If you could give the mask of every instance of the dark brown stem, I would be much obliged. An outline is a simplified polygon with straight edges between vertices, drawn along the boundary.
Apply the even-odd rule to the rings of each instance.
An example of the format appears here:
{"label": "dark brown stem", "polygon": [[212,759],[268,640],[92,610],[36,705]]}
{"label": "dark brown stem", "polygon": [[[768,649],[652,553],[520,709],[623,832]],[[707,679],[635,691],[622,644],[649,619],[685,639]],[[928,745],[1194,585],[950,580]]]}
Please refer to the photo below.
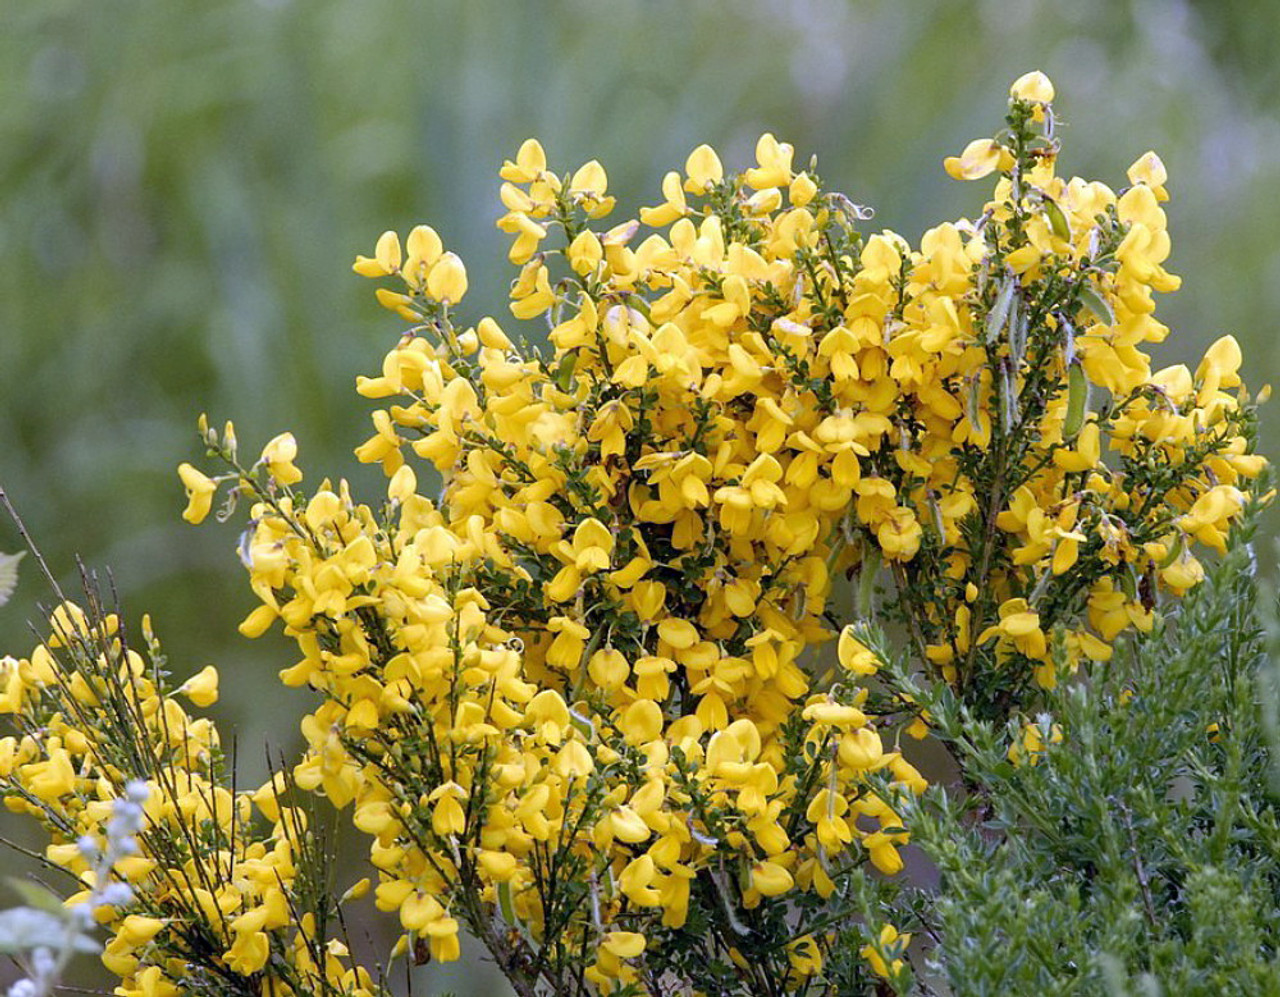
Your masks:
{"label": "dark brown stem", "polygon": [[1132,852],[1134,868],[1143,899],[1144,908],[1148,922],[1153,930],[1158,927],[1158,921],[1146,871],[1142,863],[1130,813],[1123,801],[1118,801]]}
{"label": "dark brown stem", "polygon": [[1004,502],[1004,447],[999,452],[997,470],[989,498],[984,525],[984,534],[982,544],[982,555],[978,572],[976,576],[980,594],[976,607],[977,611],[970,622],[970,646],[965,661],[964,671],[957,676],[960,691],[972,678],[979,645],[973,630],[983,622],[990,604],[990,587],[988,583],[992,552],[995,544],[996,521]]}
{"label": "dark brown stem", "polygon": [[933,669],[926,652],[927,642],[920,625],[916,610],[916,600],[912,598],[911,591],[906,575],[906,569],[903,562],[894,560],[891,570],[900,603],[904,605],[905,610],[904,615],[923,667],[932,674]]}

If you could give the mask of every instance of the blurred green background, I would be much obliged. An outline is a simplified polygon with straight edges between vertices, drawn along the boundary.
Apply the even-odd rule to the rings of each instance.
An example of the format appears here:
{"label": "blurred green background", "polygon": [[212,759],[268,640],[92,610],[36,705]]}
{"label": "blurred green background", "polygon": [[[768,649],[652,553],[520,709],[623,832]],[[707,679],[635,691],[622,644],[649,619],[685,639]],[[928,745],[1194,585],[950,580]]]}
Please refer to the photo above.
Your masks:
{"label": "blurred green background", "polygon": [[[180,673],[215,661],[223,670],[222,720],[237,731],[246,784],[260,778],[263,739],[288,744],[303,702],[275,695],[275,671],[294,660],[283,639],[242,640],[234,626],[253,604],[234,554],[234,526],[187,527],[175,465],[202,456],[193,427],[198,413],[235,420],[246,452],[286,428],[297,435],[306,472],[351,477],[373,495],[378,479],[350,456],[368,433],[368,404],[352,391],[355,373],[374,372],[401,329],[348,267],[384,230],[429,221],[469,265],[471,316],[505,315],[507,237],[496,231],[498,167],[528,135],[539,136],[559,171],[599,157],[626,212],[657,199],[660,177],[705,140],[733,167],[748,166],[756,137],[766,129],[795,144],[799,164],[816,154],[822,176],[914,242],[928,225],[980,210],[985,186],[950,182],[940,160],[998,127],[1009,82],[1036,67],[1055,80],[1066,145],[1060,169],[1123,186],[1125,166],[1153,147],[1170,168],[1172,269],[1186,280],[1159,313],[1176,334],[1156,352],[1159,364],[1187,361],[1228,330],[1243,342],[1251,385],[1274,379],[1280,365],[1271,318],[1280,313],[1280,84],[1278,0],[855,0],[563,0],[366,0],[344,3],[294,0],[10,0],[0,12],[0,478],[65,583],[73,582],[74,556],[111,571],[130,617],[150,611]],[[25,652],[38,601],[49,597],[28,560],[16,598],[0,611],[0,649]],[[418,992],[504,993],[486,969],[421,970]],[[0,520],[0,551],[19,546],[12,524]],[[1266,416],[1263,449],[1275,438],[1276,411]]]}

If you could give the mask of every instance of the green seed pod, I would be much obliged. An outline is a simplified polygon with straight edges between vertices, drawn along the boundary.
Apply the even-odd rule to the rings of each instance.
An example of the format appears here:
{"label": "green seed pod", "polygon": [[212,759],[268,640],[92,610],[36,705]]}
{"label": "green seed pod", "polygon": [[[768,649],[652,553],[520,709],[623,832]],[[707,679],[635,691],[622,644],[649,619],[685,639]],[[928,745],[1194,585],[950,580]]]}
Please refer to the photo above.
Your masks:
{"label": "green seed pod", "polygon": [[555,382],[559,389],[566,392],[570,390],[578,357],[577,352],[568,352],[562,358],[554,376]]}
{"label": "green seed pod", "polygon": [[976,373],[968,378],[968,390],[966,396],[966,413],[971,425],[976,430],[979,425],[980,409],[981,375]]}
{"label": "green seed pod", "polygon": [[934,528],[936,532],[939,543],[945,546],[946,540],[946,534],[945,523],[940,506],[934,494],[931,489],[928,493],[928,503],[932,516]]}
{"label": "green seed pod", "polygon": [[1068,365],[1068,397],[1067,410],[1063,426],[1063,437],[1068,440],[1074,439],[1082,427],[1088,406],[1089,384],[1081,363],[1076,360]]}
{"label": "green seed pod", "polygon": [[1014,303],[1017,282],[1014,277],[1010,276],[1005,278],[987,317],[984,332],[984,345],[990,345],[996,342],[1001,332],[1009,319],[1010,310]]}
{"label": "green seed pod", "polygon": [[1010,355],[1015,373],[1020,371],[1025,357],[1028,334],[1029,318],[1026,309],[1019,309],[1015,301],[1015,306],[1011,313],[1009,324],[1009,333]]}
{"label": "green seed pod", "polygon": [[1053,234],[1062,239],[1070,241],[1071,236],[1069,225],[1065,216],[1061,209],[1054,200],[1046,196],[1041,200]]}
{"label": "green seed pod", "polygon": [[1003,358],[999,366],[1002,403],[1003,424],[1006,432],[1012,432],[1021,420],[1019,400],[1016,385],[1016,375],[1012,372],[1010,362]]}

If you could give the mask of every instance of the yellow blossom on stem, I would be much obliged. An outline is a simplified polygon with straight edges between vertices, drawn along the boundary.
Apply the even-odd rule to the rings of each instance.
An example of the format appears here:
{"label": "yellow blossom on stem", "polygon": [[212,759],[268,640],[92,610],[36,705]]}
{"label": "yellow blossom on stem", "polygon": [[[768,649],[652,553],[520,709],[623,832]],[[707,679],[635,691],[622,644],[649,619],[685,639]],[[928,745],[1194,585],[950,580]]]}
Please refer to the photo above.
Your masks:
{"label": "yellow blossom on stem", "polygon": [[179,466],[178,472],[187,494],[188,504],[182,515],[187,522],[198,525],[206,518],[212,506],[213,497],[216,491],[216,483],[189,463],[184,463]]}

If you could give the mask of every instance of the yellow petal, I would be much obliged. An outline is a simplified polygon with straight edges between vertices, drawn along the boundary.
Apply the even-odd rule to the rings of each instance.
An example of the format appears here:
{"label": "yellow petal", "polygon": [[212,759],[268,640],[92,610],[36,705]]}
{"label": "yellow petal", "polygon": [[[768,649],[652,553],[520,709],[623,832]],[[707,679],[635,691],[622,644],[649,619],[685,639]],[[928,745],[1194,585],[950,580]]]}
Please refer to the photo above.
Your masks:
{"label": "yellow petal", "polygon": [[417,225],[410,233],[405,243],[410,257],[421,261],[429,266],[438,260],[443,251],[443,246],[440,237],[433,228],[427,225]]}
{"label": "yellow petal", "polygon": [[602,942],[602,947],[619,958],[624,959],[635,958],[645,951],[646,945],[645,935],[637,932],[611,931],[605,937]]}
{"label": "yellow petal", "polygon": [[394,231],[388,230],[381,235],[376,245],[375,252],[375,258],[384,271],[389,274],[399,270],[402,259],[401,247],[398,235]]}
{"label": "yellow petal", "polygon": [[445,252],[432,267],[427,278],[427,292],[434,300],[449,304],[456,304],[462,300],[469,288],[465,266],[460,258],[452,252]]}
{"label": "yellow petal", "polygon": [[214,666],[208,665],[194,676],[189,679],[179,688],[195,706],[208,707],[218,700],[218,672]]}
{"label": "yellow petal", "polygon": [[685,165],[685,171],[688,178],[684,186],[687,191],[698,194],[704,193],[708,186],[720,183],[723,178],[723,168],[717,153],[708,145],[704,144],[697,147],[689,156]]}
{"label": "yellow petal", "polygon": [[1025,74],[1017,79],[1011,86],[1010,96],[1018,100],[1041,103],[1049,103],[1053,101],[1055,94],[1054,86],[1047,76],[1042,72],[1037,70]]}
{"label": "yellow petal", "polygon": [[780,895],[791,889],[794,884],[794,880],[790,872],[784,867],[775,862],[760,862],[752,869],[751,878],[752,886],[764,896],[771,897]]}
{"label": "yellow petal", "polygon": [[1001,147],[991,139],[979,139],[969,143],[959,157],[948,157],[944,162],[944,168],[954,179],[963,180],[979,179],[988,175],[997,169],[1000,161]]}

